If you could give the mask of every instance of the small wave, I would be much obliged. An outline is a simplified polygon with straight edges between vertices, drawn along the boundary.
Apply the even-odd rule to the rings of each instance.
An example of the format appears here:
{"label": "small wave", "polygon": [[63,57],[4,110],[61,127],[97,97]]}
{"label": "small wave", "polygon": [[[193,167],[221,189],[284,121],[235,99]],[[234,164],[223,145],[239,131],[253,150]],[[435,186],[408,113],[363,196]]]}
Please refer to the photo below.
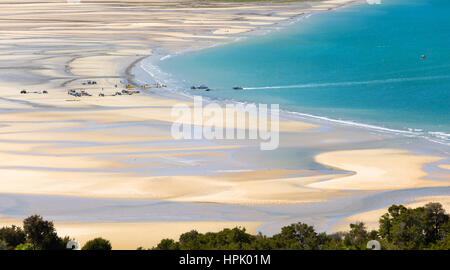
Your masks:
{"label": "small wave", "polygon": [[450,140],[450,134],[442,132],[427,132],[431,135],[436,137],[440,139],[446,140]]}
{"label": "small wave", "polygon": [[378,131],[380,132],[394,134],[402,135],[408,137],[417,137],[426,139],[430,141],[444,145],[450,146],[450,134],[443,132],[424,131],[421,129],[408,128],[407,130],[394,129],[368,124],[361,123],[348,120],[342,120],[336,119],[320,116],[304,113],[288,111],[283,112],[296,116],[304,117],[305,118],[316,119],[329,122],[337,123],[342,125],[353,126],[370,130]]}
{"label": "small wave", "polygon": [[326,117],[309,114],[289,111],[288,113],[299,116],[316,119],[347,125],[352,126],[362,127],[365,128],[370,129],[387,132],[408,135],[418,135],[421,133],[410,130],[400,130],[383,127],[367,124],[360,123],[348,120],[342,120],[334,119]]}
{"label": "small wave", "polygon": [[158,60],[163,61],[172,57],[173,56],[169,54],[167,55],[166,55],[160,58],[160,59]]}
{"label": "small wave", "polygon": [[403,82],[418,81],[433,80],[450,78],[450,76],[430,76],[424,77],[402,78],[397,78],[378,80],[361,81],[345,82],[320,83],[300,84],[293,85],[277,86],[252,87],[245,87],[242,89],[249,90],[258,90],[271,89],[294,88],[313,88],[317,87],[340,86],[364,85],[373,84],[397,83]]}

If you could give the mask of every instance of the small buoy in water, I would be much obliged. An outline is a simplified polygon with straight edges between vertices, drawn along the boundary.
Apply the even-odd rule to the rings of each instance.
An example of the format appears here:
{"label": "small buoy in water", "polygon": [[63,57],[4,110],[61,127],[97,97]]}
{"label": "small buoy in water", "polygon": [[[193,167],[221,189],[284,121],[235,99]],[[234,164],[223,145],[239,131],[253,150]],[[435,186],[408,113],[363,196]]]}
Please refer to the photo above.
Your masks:
{"label": "small buoy in water", "polygon": [[421,57],[422,60],[426,59],[426,57],[427,56],[423,55]]}

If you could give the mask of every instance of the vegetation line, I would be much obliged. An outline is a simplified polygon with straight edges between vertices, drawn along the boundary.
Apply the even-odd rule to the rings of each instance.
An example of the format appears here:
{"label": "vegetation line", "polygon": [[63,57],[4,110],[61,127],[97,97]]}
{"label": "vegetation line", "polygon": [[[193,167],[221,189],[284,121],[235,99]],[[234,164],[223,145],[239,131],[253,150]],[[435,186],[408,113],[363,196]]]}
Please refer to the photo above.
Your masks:
{"label": "vegetation line", "polygon": [[[282,228],[281,232],[270,237],[261,234],[255,235],[248,234],[244,228],[225,229],[216,233],[210,232],[203,234],[193,230],[180,235],[178,242],[172,239],[163,239],[153,250],[273,250],[277,249],[294,250],[362,250],[367,249],[367,243],[371,240],[377,240],[381,245],[381,249],[392,250],[450,249],[450,223],[449,216],[445,211],[440,203],[429,203],[423,207],[407,208],[402,205],[392,205],[385,214],[380,217],[378,230],[367,231],[363,222],[358,222],[350,225],[350,231],[330,234],[324,233],[317,233],[313,227],[300,222]],[[67,236],[62,238],[57,235],[53,222],[47,221],[36,214],[23,220],[23,228],[15,226],[0,228],[0,250],[51,250],[66,249],[71,238]],[[111,242],[102,238],[96,238],[85,243],[81,250],[112,250]],[[144,250],[140,246],[138,250]]]}

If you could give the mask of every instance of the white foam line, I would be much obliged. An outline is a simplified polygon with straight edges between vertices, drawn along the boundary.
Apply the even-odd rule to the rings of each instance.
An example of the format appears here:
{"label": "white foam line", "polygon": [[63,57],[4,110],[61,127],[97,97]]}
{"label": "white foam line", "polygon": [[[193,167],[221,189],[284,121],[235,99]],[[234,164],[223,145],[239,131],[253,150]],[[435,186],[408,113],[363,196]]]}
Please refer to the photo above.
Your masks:
{"label": "white foam line", "polygon": [[160,58],[160,61],[163,61],[172,57],[173,56],[169,54],[167,55],[166,55]]}
{"label": "white foam line", "polygon": [[367,124],[359,123],[351,121],[345,120],[339,120],[325,117],[319,116],[303,113],[289,111],[289,113],[300,116],[317,119],[342,124],[353,126],[363,127],[365,128],[383,131],[387,132],[391,132],[403,134],[408,135],[416,135],[414,136],[420,135],[420,133],[411,131],[401,130],[391,129],[383,127]]}
{"label": "white foam line", "polygon": [[431,76],[425,77],[403,78],[398,78],[379,80],[364,81],[348,82],[321,83],[301,84],[294,85],[278,86],[254,87],[246,87],[242,89],[249,90],[257,90],[270,89],[293,88],[312,88],[316,87],[339,86],[361,85],[374,84],[394,83],[403,82],[416,81],[431,80],[442,79],[446,78],[450,78],[450,76]]}
{"label": "white foam line", "polygon": [[[410,137],[419,137],[424,138],[430,141],[444,145],[450,146],[450,144],[446,141],[450,138],[450,134],[442,132],[434,132],[430,131],[424,132],[416,132],[409,130],[400,130],[387,128],[373,125],[360,123],[346,120],[341,120],[318,116],[304,113],[288,111],[285,111],[286,113],[304,117],[316,119],[340,124],[350,126],[355,126],[361,128],[394,134],[399,134]],[[435,140],[436,138],[444,140],[444,141]],[[435,138],[430,138],[429,136],[433,136]]]}

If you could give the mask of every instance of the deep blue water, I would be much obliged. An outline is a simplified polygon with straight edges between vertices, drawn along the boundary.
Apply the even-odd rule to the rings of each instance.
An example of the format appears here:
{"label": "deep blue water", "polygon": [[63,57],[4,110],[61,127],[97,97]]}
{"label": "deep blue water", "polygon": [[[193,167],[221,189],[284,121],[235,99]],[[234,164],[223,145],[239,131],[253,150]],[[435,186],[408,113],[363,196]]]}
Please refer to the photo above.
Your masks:
{"label": "deep blue water", "polygon": [[[282,30],[225,45],[168,58],[158,64],[161,69],[176,78],[179,87],[186,89],[191,85],[205,84],[212,88],[211,92],[191,92],[215,98],[264,103],[279,103],[281,109],[400,130],[412,130],[420,134],[450,142],[450,67],[450,0],[383,0],[381,5],[360,4],[335,11],[315,14]],[[232,86],[241,86],[249,89],[240,91],[232,90]],[[427,59],[420,59],[423,54]]]}

